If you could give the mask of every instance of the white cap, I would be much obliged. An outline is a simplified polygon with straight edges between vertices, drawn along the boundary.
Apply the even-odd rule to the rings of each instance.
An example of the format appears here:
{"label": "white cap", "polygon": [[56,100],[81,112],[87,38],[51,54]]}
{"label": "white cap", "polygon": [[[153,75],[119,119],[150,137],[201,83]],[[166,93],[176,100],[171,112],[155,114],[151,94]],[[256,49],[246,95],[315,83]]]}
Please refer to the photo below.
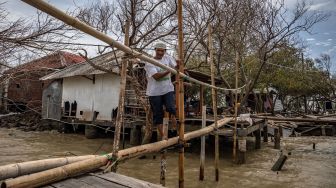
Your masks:
{"label": "white cap", "polygon": [[154,49],[166,49],[166,44],[159,42],[160,43],[156,43],[154,47]]}

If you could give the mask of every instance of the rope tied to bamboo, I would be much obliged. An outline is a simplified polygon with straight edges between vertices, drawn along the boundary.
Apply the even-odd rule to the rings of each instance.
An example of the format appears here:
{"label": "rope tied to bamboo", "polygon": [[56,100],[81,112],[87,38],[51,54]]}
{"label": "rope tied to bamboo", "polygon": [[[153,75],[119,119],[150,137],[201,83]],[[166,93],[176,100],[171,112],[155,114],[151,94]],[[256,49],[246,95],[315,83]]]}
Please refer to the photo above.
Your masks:
{"label": "rope tied to bamboo", "polygon": [[105,173],[111,172],[112,171],[116,171],[117,166],[118,164],[118,160],[119,162],[118,156],[114,155],[111,152],[110,156],[109,154],[104,154],[104,155],[107,159],[108,161],[105,167],[104,172]]}

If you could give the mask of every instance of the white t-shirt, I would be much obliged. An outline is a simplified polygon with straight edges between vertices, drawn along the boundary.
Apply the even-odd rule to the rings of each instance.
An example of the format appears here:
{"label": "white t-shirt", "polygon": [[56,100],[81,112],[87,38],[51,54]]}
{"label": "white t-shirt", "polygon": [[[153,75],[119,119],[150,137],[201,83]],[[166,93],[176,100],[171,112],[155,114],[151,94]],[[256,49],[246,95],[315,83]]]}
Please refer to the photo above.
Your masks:
{"label": "white t-shirt", "polygon": [[[149,63],[146,63],[145,67],[147,79],[148,82],[147,85],[146,95],[151,96],[158,96],[163,95],[169,92],[174,91],[174,87],[171,81],[171,75],[170,73],[164,77],[157,81],[153,77],[154,74],[165,71],[166,70],[156,66]],[[175,59],[170,56],[166,55],[164,55],[161,60],[157,60],[162,64],[163,64],[172,68],[175,68],[176,64],[176,63]]]}

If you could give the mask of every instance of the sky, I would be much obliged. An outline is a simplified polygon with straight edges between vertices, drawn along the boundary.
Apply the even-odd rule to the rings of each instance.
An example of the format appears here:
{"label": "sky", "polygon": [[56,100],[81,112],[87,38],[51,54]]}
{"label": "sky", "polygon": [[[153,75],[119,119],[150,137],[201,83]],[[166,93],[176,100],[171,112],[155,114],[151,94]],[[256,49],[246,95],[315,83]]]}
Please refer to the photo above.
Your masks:
{"label": "sky", "polygon": [[[309,11],[317,11],[330,14],[330,16],[327,21],[320,23],[316,24],[312,30],[311,34],[305,33],[300,33],[299,36],[304,42],[306,44],[307,48],[305,53],[306,57],[317,58],[320,54],[325,53],[330,55],[333,63],[332,69],[336,72],[336,0],[308,0],[307,3],[311,5]],[[21,17],[30,17],[36,15],[36,9],[30,6],[19,0],[6,0],[5,6],[10,13],[9,17],[14,20]],[[89,2],[86,0],[49,0],[48,2],[60,9],[65,10],[73,10],[76,6],[80,6]],[[86,38],[81,40],[84,42],[98,44],[96,43],[103,44],[92,37],[84,37]],[[285,5],[290,9],[294,7],[297,1],[298,0],[285,0]],[[96,50],[91,48],[89,55],[95,54]],[[0,0],[0,2],[4,2],[4,0]]]}

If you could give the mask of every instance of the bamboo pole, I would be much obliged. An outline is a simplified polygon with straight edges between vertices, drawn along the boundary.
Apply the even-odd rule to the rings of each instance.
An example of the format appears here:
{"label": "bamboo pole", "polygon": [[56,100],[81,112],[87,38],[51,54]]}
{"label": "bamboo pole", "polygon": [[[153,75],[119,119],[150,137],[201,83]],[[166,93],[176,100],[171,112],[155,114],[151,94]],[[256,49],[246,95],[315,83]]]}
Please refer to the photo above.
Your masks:
{"label": "bamboo pole", "polygon": [[198,80],[190,77],[180,71],[178,72],[173,68],[162,64],[153,58],[136,51],[127,46],[120,43],[103,33],[98,31],[92,27],[88,25],[74,17],[73,17],[54,7],[46,2],[42,0],[20,0],[48,14],[79,30],[92,36],[124,52],[142,60],[169,71],[174,74],[179,74],[183,78],[192,82],[209,87],[221,90],[233,90],[230,89],[213,86],[210,84],[205,83]]}
{"label": "bamboo pole", "polygon": [[[178,105],[179,111],[178,109],[179,115],[179,142],[180,146],[179,155],[179,160],[178,164],[179,170],[179,187],[182,188],[184,187],[184,147],[185,143],[184,132],[185,121],[184,106],[184,80],[182,75],[180,75],[179,78],[179,107]],[[177,10],[178,26],[178,53],[180,62],[179,67],[179,71],[180,73],[184,73],[184,55],[183,34],[183,14],[182,16],[183,7],[182,0],[178,0]]]}
{"label": "bamboo pole", "polygon": [[[237,124],[238,106],[238,90],[235,90],[235,103],[234,108],[235,112],[234,113],[234,132],[233,139],[233,161],[237,162]],[[238,88],[238,84],[239,64],[239,56],[238,52],[236,52],[235,67],[235,88]]]}
{"label": "bamboo pole", "polygon": [[[160,184],[163,186],[165,186],[165,182],[166,166],[167,163],[166,158],[166,149],[165,149],[161,151],[161,159],[160,166],[161,170],[160,177]],[[169,113],[165,111],[163,122],[163,126],[162,129],[163,131],[162,140],[166,140],[164,139],[168,138],[168,133],[169,117]]]}
{"label": "bamboo pole", "polygon": [[200,85],[200,96],[199,111],[201,115],[202,113],[202,109],[204,105],[204,86],[202,85]]}
{"label": "bamboo pole", "polygon": [[251,115],[251,118],[261,119],[270,120],[278,121],[295,122],[304,122],[321,123],[325,123],[331,125],[336,125],[336,120],[317,119],[307,118],[291,118],[279,117],[265,116]]}
{"label": "bamboo pole", "polygon": [[[212,28],[210,24],[208,27],[208,31],[209,49],[209,55],[210,59],[209,64],[210,62],[211,76],[211,84],[214,85],[215,85],[215,70],[213,58],[213,49],[212,32]],[[219,181],[219,171],[218,167],[219,161],[219,137],[218,132],[216,129],[215,136],[215,180],[218,181]],[[212,90],[212,105],[214,117],[214,120],[216,128],[217,128],[217,98],[216,91],[213,87]]]}
{"label": "bamboo pole", "polygon": [[[112,156],[115,160],[117,158],[117,154],[119,149],[120,136],[121,126],[123,126],[124,122],[124,108],[125,98],[126,80],[127,74],[128,60],[123,58],[123,62],[121,68],[121,76],[120,85],[119,98],[118,111],[117,115],[115,128],[113,145]],[[125,24],[125,33],[124,44],[129,47],[129,34],[130,22],[127,20]],[[116,172],[117,165],[113,165],[112,171]],[[123,138],[124,136],[124,128],[123,130]]]}
{"label": "bamboo pole", "polygon": [[78,156],[70,157],[56,158],[48,159],[18,163],[1,166],[0,167],[0,180],[4,180],[10,178],[12,178],[38,172],[50,169],[69,164],[80,161],[92,158],[93,158],[97,155],[87,155],[85,156]]}
{"label": "bamboo pole", "polygon": [[[96,156],[96,157],[52,169],[32,174],[25,176],[18,177],[13,179],[9,179],[1,183],[1,188],[13,187],[17,188],[32,187],[36,187],[46,185],[58,181],[71,177],[79,175],[90,171],[95,170],[107,164],[109,157],[107,156]],[[118,151],[118,160],[123,160],[141,155],[148,153],[156,152],[168,147],[175,145],[179,143],[179,137],[175,137],[170,139],[158,142],[138,146]],[[208,134],[216,129],[215,124],[213,124],[202,129],[185,134],[185,140],[189,140],[195,138]],[[218,128],[223,126],[232,120],[232,118],[225,118],[218,121]]]}
{"label": "bamboo pole", "polygon": [[[204,179],[204,172],[205,156],[205,136],[202,136],[201,139],[201,144],[200,161],[200,167],[199,180],[203,181]],[[205,128],[206,126],[206,106],[202,106],[202,128]]]}

